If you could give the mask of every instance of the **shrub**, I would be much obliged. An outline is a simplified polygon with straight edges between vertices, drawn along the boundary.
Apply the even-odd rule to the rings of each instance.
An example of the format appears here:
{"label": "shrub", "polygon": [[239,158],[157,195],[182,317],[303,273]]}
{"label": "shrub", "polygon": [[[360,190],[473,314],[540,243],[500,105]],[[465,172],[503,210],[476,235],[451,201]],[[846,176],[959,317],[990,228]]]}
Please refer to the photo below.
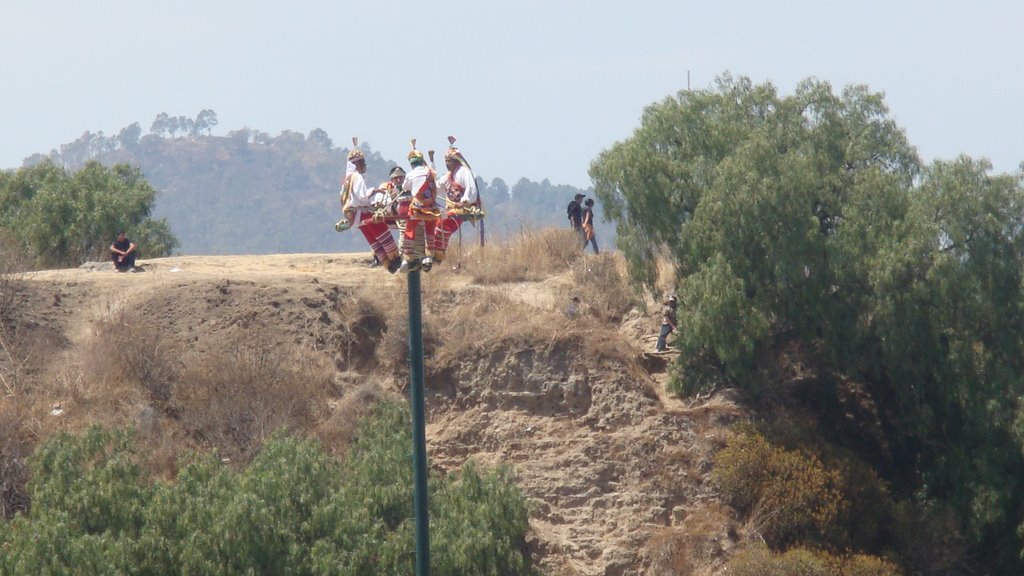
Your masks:
{"label": "shrub", "polygon": [[280,347],[259,338],[239,344],[227,357],[211,353],[199,356],[185,371],[173,391],[173,404],[187,430],[220,451],[221,455],[237,463],[247,463],[259,450],[265,438],[281,427],[302,430],[312,429],[320,410],[326,409],[326,397],[331,388],[332,370],[297,347]]}
{"label": "shrub", "polygon": [[307,574],[311,540],[305,526],[317,508],[339,485],[339,466],[315,444],[278,433],[270,438],[248,468],[236,475],[211,454],[195,456],[183,469],[175,483],[162,485],[156,492],[146,512],[146,527],[132,549],[141,573],[272,574]]}
{"label": "shrub", "polygon": [[712,477],[729,503],[748,516],[769,546],[778,549],[796,542],[834,543],[845,538],[836,524],[849,505],[841,490],[842,482],[838,470],[826,468],[816,456],[795,451],[787,451],[772,446],[761,436],[748,433],[736,436],[716,456]]}
{"label": "shrub", "polygon": [[[409,413],[399,404],[384,402],[362,424],[358,438],[344,464],[330,458],[317,443],[275,432],[246,469],[236,473],[214,453],[196,454],[183,463],[175,482],[144,483],[130,433],[93,428],[81,436],[58,433],[38,449],[32,460],[32,512],[0,524],[0,575],[57,574],[160,574],[255,575],[368,574],[413,575],[414,562]],[[507,470],[483,474],[470,464],[456,480],[434,477],[429,480],[434,531],[433,574],[486,574],[516,576],[530,573],[522,551],[527,522],[524,496],[516,489]]]}
{"label": "shrub", "polygon": [[698,353],[681,355],[670,373],[670,378],[666,386],[669,391],[681,397],[690,397],[699,395],[729,384],[729,380],[722,365],[712,354],[703,351]]}
{"label": "shrub", "polygon": [[[461,260],[464,270],[472,276],[473,282],[480,284],[495,284],[526,281],[541,281],[568,270],[582,257],[577,235],[574,231],[550,228],[544,230],[524,232],[519,236],[481,247],[475,243],[472,247],[466,247],[466,251]],[[460,262],[456,242],[451,242],[447,262],[455,266]]]}
{"label": "shrub", "polygon": [[157,324],[148,321],[139,314],[123,310],[118,310],[94,325],[94,336],[86,349],[83,365],[83,378],[93,389],[110,388],[120,389],[138,387],[145,391],[148,401],[160,407],[165,407],[171,396],[172,388],[180,372],[179,356],[180,352],[170,345]]}
{"label": "shrub", "polygon": [[28,476],[27,459],[31,451],[32,439],[26,416],[29,412],[26,391],[31,388],[32,375],[38,365],[48,361],[52,354],[52,348],[33,342],[22,329],[23,315],[23,280],[18,272],[24,269],[24,259],[17,245],[4,230],[0,229],[0,522],[28,506],[27,482]]}
{"label": "shrub", "polygon": [[26,313],[29,307],[26,303],[27,285],[21,273],[26,267],[24,255],[4,230],[0,228],[0,396],[12,396],[21,393],[27,384],[32,384],[31,374],[51,359],[52,348],[48,346],[45,337]]}
{"label": "shrub", "polygon": [[951,576],[968,573],[971,561],[968,557],[968,541],[959,529],[960,525],[953,507],[932,501],[916,502],[899,502],[895,509],[892,531],[895,547],[904,565],[912,572],[940,576]]}
{"label": "shrub", "polygon": [[[375,409],[373,417],[364,426],[347,460],[341,488],[314,515],[311,528],[319,536],[310,556],[315,572],[325,574],[382,574],[412,576],[414,565],[414,532],[412,498],[412,471],[409,459],[411,427],[408,411],[400,404],[384,402]],[[528,527],[524,496],[513,484],[509,472],[502,469],[489,474],[479,474],[474,466],[468,465],[458,480],[431,477],[429,502],[431,513],[432,544],[431,573],[439,575],[487,574],[512,576],[530,574],[521,550]]]}
{"label": "shrub", "polygon": [[796,547],[781,554],[776,554],[764,547],[759,546],[739,553],[729,561],[726,569],[731,576],[900,576],[902,573],[896,565],[877,557],[861,555],[835,556],[825,552]]}
{"label": "shrub", "polygon": [[131,435],[126,430],[105,430],[96,425],[80,436],[59,432],[38,448],[30,460],[31,472],[30,490],[32,502],[31,514],[33,518],[65,517],[73,532],[87,534],[136,534],[141,525],[142,510],[148,497],[148,490],[143,481]]}
{"label": "shrub", "polygon": [[885,547],[891,545],[892,529],[895,507],[886,484],[869,465],[852,458],[843,459],[839,465],[843,483],[842,489],[846,501],[852,503],[837,520],[841,529],[845,532],[848,544],[857,550],[879,552]]}
{"label": "shrub", "polygon": [[434,524],[431,540],[439,552],[433,560],[433,573],[452,576],[468,574],[490,575],[527,574],[527,562],[522,551],[523,545],[522,536],[528,528],[528,516],[525,497],[514,485],[510,469],[500,468],[488,475],[482,475],[471,461],[463,469],[459,478],[438,492],[432,506],[431,514],[442,520]]}
{"label": "shrub", "polygon": [[0,522],[11,517],[17,512],[26,510],[29,502],[26,485],[28,480],[28,468],[27,459],[31,450],[31,445],[24,423],[26,409],[13,397],[0,397]]}
{"label": "shrub", "polygon": [[573,292],[586,304],[585,310],[598,319],[608,323],[619,324],[629,310],[639,303],[638,295],[629,285],[624,262],[621,257],[613,253],[606,252],[599,255],[586,255],[571,263]]}

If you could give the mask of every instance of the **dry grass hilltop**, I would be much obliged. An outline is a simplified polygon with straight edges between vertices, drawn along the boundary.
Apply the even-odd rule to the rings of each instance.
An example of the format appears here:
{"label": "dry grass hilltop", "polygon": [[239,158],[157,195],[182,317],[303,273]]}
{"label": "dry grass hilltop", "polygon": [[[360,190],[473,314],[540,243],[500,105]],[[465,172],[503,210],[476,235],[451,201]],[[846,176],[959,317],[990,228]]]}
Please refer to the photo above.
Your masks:
{"label": "dry grass hilltop", "polygon": [[[723,445],[730,425],[746,417],[725,392],[687,403],[664,394],[668,357],[650,354],[658,322],[658,308],[636,296],[624,279],[624,265],[616,254],[580,254],[553,230],[482,249],[454,250],[445,265],[422,275],[429,463],[437,471],[455,470],[472,460],[483,466],[509,464],[531,505],[528,545],[534,566],[542,573],[561,576],[716,575],[747,535],[705,481],[715,451]],[[95,423],[135,426],[148,455],[148,472],[171,479],[178,456],[186,450],[216,448],[234,463],[244,466],[271,432],[282,425],[319,439],[331,452],[344,453],[355,421],[378,398],[405,396],[408,386],[406,278],[367,266],[368,253],[174,257],[139,261],[145,271],[122,275],[102,266],[19,274],[3,282],[13,328],[4,329],[0,365],[0,454],[9,465],[0,471],[0,487],[8,513],[18,505],[24,472],[15,463],[55,430],[80,431]],[[573,295],[582,300],[574,317],[565,309]]]}

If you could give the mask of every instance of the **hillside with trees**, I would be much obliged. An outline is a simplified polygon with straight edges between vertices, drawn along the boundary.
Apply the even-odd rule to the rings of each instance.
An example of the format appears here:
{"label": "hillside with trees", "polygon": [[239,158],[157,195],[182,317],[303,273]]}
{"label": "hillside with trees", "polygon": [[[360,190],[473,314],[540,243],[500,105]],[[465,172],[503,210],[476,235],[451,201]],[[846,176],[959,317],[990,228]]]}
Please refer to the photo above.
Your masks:
{"label": "hillside with trees", "polygon": [[[682,91],[646,108],[633,136],[606,149],[591,165],[594,193],[617,228],[619,251],[582,257],[561,215],[570,189],[521,181],[514,187],[491,182],[493,221],[560,228],[519,234],[505,246],[467,247],[466,266],[424,274],[424,343],[431,473],[439,523],[439,573],[590,575],[999,575],[1024,573],[1024,173],[994,174],[988,160],[967,157],[923,162],[877,92],[807,79],[785,95],[771,84],[724,76],[710,90]],[[404,278],[365,268],[363,243],[351,254],[172,257],[151,261],[145,274],[99,274],[76,268],[0,276],[0,573],[163,571],[175,565],[215,574],[411,573],[405,438],[373,433],[406,426],[396,400],[407,394],[408,340]],[[122,141],[86,135],[80,143],[0,176],[4,232],[38,257],[68,263],[96,248],[100,231],[114,226],[105,189],[131,201],[132,225],[145,230],[155,190],[145,179],[173,182],[159,189],[188,208],[175,216],[195,240],[211,225],[242,240],[283,242],[283,222],[314,238],[321,218],[330,236],[342,152],[323,134],[210,136],[215,115],[190,120],[162,115],[145,138],[136,125]],[[660,303],[668,291],[678,296],[677,329],[667,353],[650,353]],[[368,148],[375,181],[391,164]],[[228,182],[247,182],[256,201],[246,204]],[[548,206],[548,216],[520,213],[518,202]],[[10,251],[0,244],[0,270],[13,270]],[[208,188],[192,189],[179,169],[198,178]],[[263,164],[269,184],[250,176]]]}
{"label": "hillside with trees", "polygon": [[[757,432],[770,444],[736,449],[733,472],[722,471],[735,508],[752,519],[777,508],[782,496],[769,478],[808,472],[806,489],[820,481],[815,507],[838,521],[885,528],[865,540],[852,531],[841,538],[810,516],[800,530],[765,530],[765,540],[775,552],[800,544],[831,549],[913,546],[900,552],[911,574],[1024,574],[1024,349],[1024,174],[992,174],[988,161],[966,157],[923,163],[887,110],[881,95],[853,85],[836,94],[827,82],[804,80],[792,95],[779,95],[773,86],[725,76],[709,91],[685,91],[648,107],[632,137],[606,150],[590,169],[597,196],[619,228],[619,240],[634,279],[651,287],[656,279],[655,255],[665,253],[677,269],[681,360],[673,387],[685,396],[724,387],[738,387],[776,409]],[[820,471],[863,469],[861,488],[873,487],[856,505],[870,508],[877,517],[853,522],[850,510],[828,508],[837,479],[782,464],[787,450],[802,451]],[[740,470],[760,459],[777,460],[753,487]],[[788,371],[800,374],[801,386],[781,386],[774,365],[790,357]]]}
{"label": "hillside with trees", "polygon": [[[287,130],[276,136],[248,128],[231,131],[224,137],[210,135],[218,120],[215,111],[203,110],[194,118],[158,114],[146,134],[137,122],[123,129],[115,137],[91,132],[46,154],[38,154],[25,160],[28,167],[48,161],[72,173],[94,160],[105,165],[124,164],[137,167],[157,193],[152,215],[165,221],[179,241],[181,254],[254,254],[367,250],[365,242],[358,233],[337,233],[332,226],[340,217],[338,192],[345,169],[347,148],[337,147],[325,131],[316,128],[307,135]],[[487,215],[486,235],[498,240],[525,230],[567,226],[565,207],[577,192],[589,192],[569,186],[521,179],[510,186],[499,178],[485,180],[487,167],[473,166]],[[366,142],[360,146],[367,154],[367,183],[372,186],[385,181],[392,166],[409,167],[405,159],[385,159]],[[601,223],[598,209],[598,237],[604,246],[613,247],[614,229]],[[464,234],[478,241],[478,229],[468,227]]]}

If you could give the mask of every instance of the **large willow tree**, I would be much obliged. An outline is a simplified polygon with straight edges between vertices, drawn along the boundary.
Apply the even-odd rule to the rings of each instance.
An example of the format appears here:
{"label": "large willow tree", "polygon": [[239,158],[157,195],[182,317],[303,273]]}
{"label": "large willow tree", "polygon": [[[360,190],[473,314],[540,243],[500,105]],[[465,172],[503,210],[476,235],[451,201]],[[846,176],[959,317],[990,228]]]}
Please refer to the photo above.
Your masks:
{"label": "large willow tree", "polygon": [[725,76],[711,90],[685,91],[647,108],[633,136],[601,153],[589,171],[606,214],[617,224],[619,241],[636,282],[655,287],[655,254],[667,253],[678,270],[680,349],[690,392],[713,378],[751,387],[758,359],[779,342],[798,342],[814,354],[820,373],[833,381],[848,377],[863,383],[878,406],[886,444],[891,449],[890,476],[895,492],[949,505],[958,512],[963,532],[973,541],[977,565],[992,573],[1024,573],[1020,557],[1024,515],[1024,413],[1021,409],[1024,314],[1022,291],[1023,175],[992,175],[989,162],[964,157],[923,166],[904,133],[890,117],[882,96],[857,85],[836,94],[827,83],[807,79],[789,96],[780,96],[773,86]]}

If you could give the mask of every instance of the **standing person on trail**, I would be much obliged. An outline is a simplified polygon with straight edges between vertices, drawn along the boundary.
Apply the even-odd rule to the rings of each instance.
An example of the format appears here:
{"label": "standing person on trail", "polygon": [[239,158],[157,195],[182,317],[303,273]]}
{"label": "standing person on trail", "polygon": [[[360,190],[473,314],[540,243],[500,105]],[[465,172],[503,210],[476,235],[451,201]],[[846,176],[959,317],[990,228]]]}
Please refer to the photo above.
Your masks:
{"label": "standing person on trail", "polygon": [[460,227],[464,220],[462,214],[466,208],[474,206],[479,207],[479,197],[474,175],[468,163],[460,151],[454,146],[455,138],[449,136],[450,147],[445,154],[445,164],[448,171],[438,182],[438,186],[445,199],[445,214],[436,224],[436,230],[430,247],[432,260],[439,263],[443,261],[451,237]]}
{"label": "standing person on trail", "polygon": [[582,208],[581,204],[584,197],[582,193],[577,193],[574,198],[569,204],[567,208],[567,217],[570,223],[571,228],[575,231],[582,237]]}
{"label": "standing person on trail", "polygon": [[386,223],[374,221],[371,200],[372,191],[367,188],[363,175],[366,171],[366,163],[364,154],[357,146],[357,139],[353,137],[353,147],[347,155],[348,164],[340,195],[342,211],[349,224],[358,226],[369,244],[377,260],[386,267],[390,273],[396,272],[401,264],[398,254],[398,248]]}
{"label": "standing person on trail", "polygon": [[135,262],[137,254],[137,246],[128,239],[124,231],[119,231],[116,239],[109,248],[116,271],[121,272],[136,271]]}
{"label": "standing person on trail", "polygon": [[415,145],[414,138],[411,142],[412,148],[408,156],[412,170],[406,175],[402,188],[402,196],[408,200],[404,203],[399,202],[398,217],[408,217],[402,237],[402,262],[399,270],[403,272],[412,272],[422,268],[425,272],[430,270],[432,262],[426,255],[426,246],[432,242],[434,234],[434,222],[440,214],[436,204],[437,189],[436,175]]}
{"label": "standing person on trail", "polygon": [[593,220],[594,216],[593,211],[594,199],[587,199],[585,203],[585,207],[583,211],[582,221],[583,241],[583,249],[586,249],[588,242],[592,245],[595,254],[599,254],[595,233]]}
{"label": "standing person on trail", "polygon": [[677,319],[676,314],[677,298],[673,293],[665,302],[662,311],[662,320],[660,332],[656,347],[656,352],[664,352],[667,348],[667,338],[669,334],[676,331]]}

